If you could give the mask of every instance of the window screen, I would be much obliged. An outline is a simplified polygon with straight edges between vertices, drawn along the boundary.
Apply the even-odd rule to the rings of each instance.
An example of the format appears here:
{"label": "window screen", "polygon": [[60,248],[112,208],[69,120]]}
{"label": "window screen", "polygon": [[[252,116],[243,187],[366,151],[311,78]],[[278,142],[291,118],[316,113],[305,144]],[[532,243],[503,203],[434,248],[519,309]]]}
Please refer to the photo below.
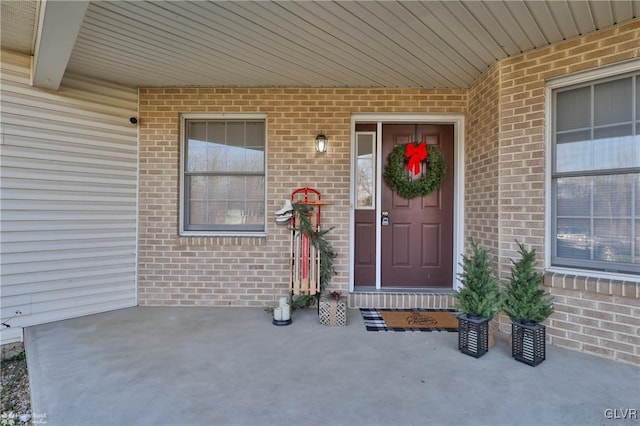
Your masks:
{"label": "window screen", "polygon": [[185,231],[264,232],[265,226],[265,120],[188,120],[184,121],[185,135],[183,159],[184,163],[183,214]]}
{"label": "window screen", "polygon": [[581,85],[555,90],[553,94],[553,124],[552,217],[552,265],[617,272],[636,273],[640,271],[640,77],[635,73]]}

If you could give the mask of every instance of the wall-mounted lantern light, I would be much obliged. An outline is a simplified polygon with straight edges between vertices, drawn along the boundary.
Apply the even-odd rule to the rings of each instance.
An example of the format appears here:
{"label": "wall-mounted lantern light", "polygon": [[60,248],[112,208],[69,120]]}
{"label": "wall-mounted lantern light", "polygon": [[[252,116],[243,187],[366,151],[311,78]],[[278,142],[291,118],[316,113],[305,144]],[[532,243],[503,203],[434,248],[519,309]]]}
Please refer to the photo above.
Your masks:
{"label": "wall-mounted lantern light", "polygon": [[315,140],[315,144],[316,152],[322,153],[326,152],[327,148],[327,137],[323,134],[318,134]]}

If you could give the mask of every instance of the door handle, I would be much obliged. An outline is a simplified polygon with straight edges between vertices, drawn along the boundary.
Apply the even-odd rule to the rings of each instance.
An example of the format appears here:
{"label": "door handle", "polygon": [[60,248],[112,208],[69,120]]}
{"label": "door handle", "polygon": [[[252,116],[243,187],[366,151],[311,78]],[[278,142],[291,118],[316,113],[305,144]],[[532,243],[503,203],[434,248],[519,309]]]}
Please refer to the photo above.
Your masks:
{"label": "door handle", "polygon": [[389,226],[390,222],[389,216],[389,212],[387,211],[383,211],[381,214],[381,225],[384,226]]}

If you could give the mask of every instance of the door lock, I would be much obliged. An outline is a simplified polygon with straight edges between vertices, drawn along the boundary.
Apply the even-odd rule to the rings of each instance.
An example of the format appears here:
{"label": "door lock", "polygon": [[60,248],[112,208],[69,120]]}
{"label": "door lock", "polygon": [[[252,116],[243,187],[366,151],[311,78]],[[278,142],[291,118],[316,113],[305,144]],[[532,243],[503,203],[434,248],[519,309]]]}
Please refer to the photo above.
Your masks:
{"label": "door lock", "polygon": [[389,212],[387,211],[383,211],[381,214],[381,225],[384,226],[389,226],[390,223],[389,218]]}

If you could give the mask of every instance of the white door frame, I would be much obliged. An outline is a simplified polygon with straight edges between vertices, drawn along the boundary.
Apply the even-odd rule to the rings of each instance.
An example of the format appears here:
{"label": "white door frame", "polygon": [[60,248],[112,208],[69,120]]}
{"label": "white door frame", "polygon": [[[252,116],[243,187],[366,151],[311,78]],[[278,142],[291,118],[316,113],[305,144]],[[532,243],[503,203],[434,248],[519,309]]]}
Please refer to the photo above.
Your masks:
{"label": "white door frame", "polygon": [[[349,232],[350,249],[349,254],[349,291],[354,293],[355,223],[355,215],[356,195],[355,188],[356,141],[355,125],[359,122],[377,123],[376,158],[376,212],[381,211],[382,170],[386,159],[382,159],[382,124],[391,123],[454,124],[454,163],[455,167],[454,182],[454,190],[453,271],[452,281],[454,290],[459,288],[458,277],[464,244],[464,147],[465,119],[464,114],[433,114],[411,113],[352,113],[351,118],[350,202],[349,221],[350,219]],[[380,221],[376,219],[376,290],[381,289],[381,226]]]}

